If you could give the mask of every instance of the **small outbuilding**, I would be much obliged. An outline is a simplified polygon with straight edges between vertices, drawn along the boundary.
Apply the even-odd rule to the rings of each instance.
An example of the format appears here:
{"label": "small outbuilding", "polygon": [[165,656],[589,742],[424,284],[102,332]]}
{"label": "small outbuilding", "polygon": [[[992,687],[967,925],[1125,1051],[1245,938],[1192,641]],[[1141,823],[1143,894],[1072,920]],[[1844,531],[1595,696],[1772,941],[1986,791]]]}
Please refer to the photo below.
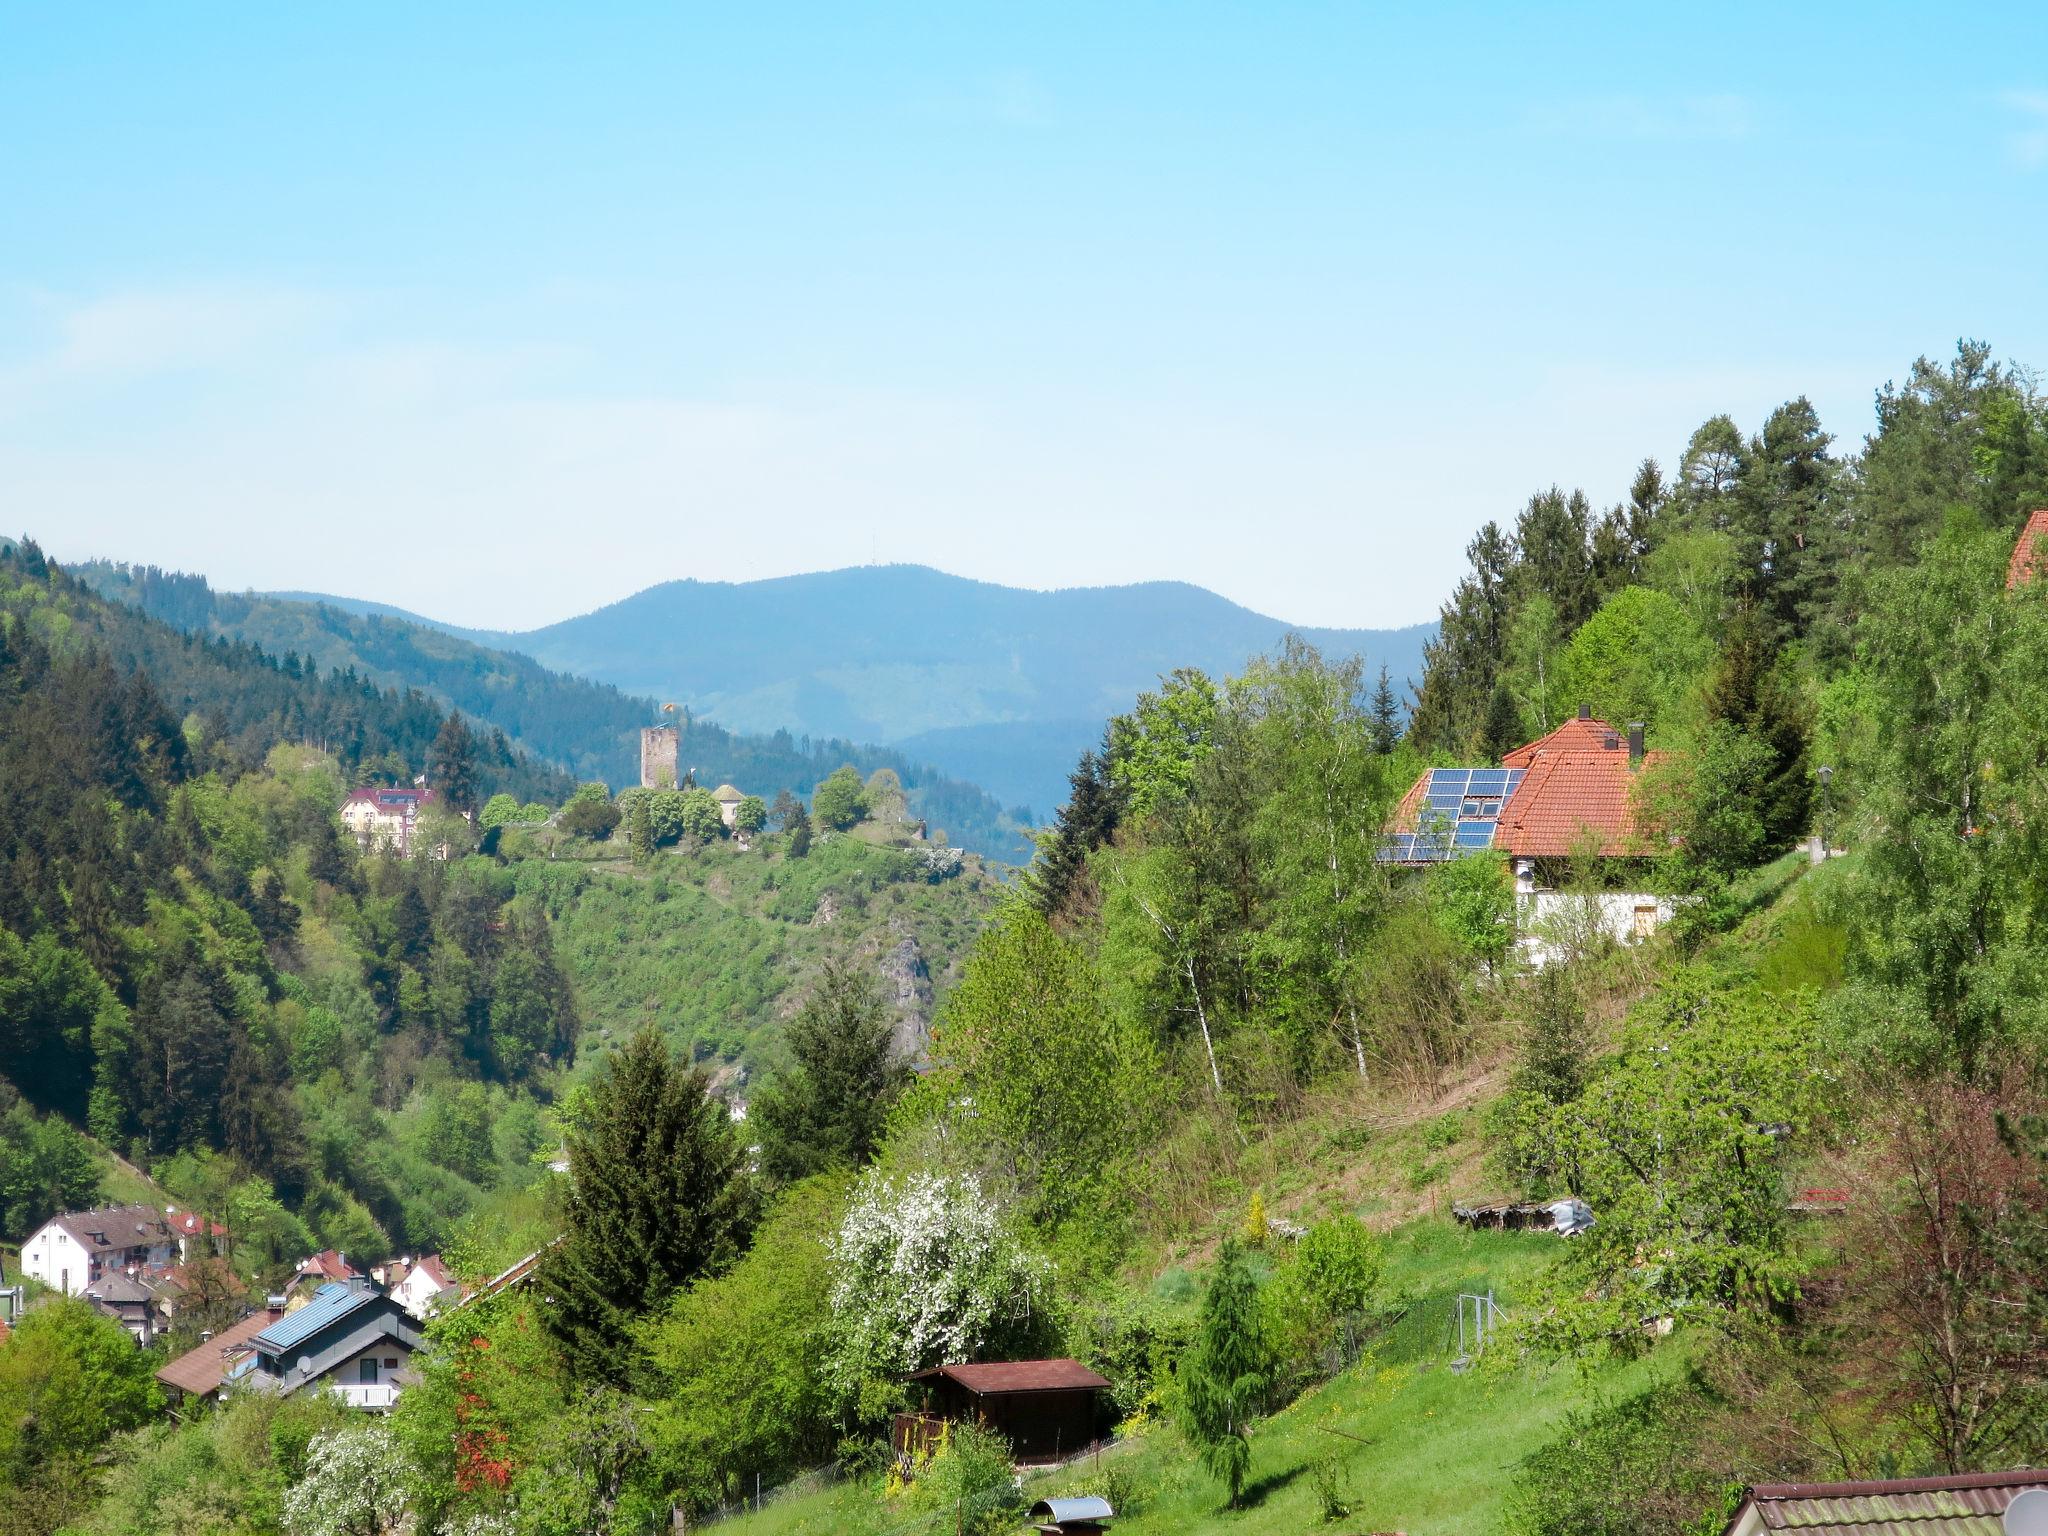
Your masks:
{"label": "small outbuilding", "polygon": [[925,1393],[925,1412],[898,1416],[892,1437],[898,1453],[907,1453],[928,1441],[944,1422],[979,1423],[1006,1437],[1019,1464],[1058,1462],[1098,1442],[1106,1428],[1108,1380],[1070,1358],[936,1366],[907,1378]]}
{"label": "small outbuilding", "polygon": [[1090,1536],[1103,1531],[1114,1517],[1114,1511],[1107,1500],[1097,1495],[1041,1499],[1030,1508],[1029,1516],[1041,1536]]}

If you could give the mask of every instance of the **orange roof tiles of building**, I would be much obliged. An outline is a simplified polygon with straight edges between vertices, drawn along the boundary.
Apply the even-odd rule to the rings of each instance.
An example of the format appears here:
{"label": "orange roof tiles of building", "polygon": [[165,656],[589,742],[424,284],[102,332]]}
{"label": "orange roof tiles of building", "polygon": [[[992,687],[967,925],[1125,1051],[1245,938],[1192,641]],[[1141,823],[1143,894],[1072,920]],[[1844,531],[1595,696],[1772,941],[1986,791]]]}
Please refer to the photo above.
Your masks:
{"label": "orange roof tiles of building", "polygon": [[2043,564],[2048,561],[2048,508],[2032,512],[2015,545],[2009,566],[2006,585],[2008,589],[2014,589],[2031,581],[2041,570]]}
{"label": "orange roof tiles of building", "polygon": [[1504,755],[1501,760],[1501,767],[1528,769],[1541,757],[1567,751],[1603,751],[1611,749],[1609,744],[1622,742],[1621,734],[1607,722],[1581,714],[1543,736]]}
{"label": "orange roof tiles of building", "polygon": [[1647,856],[1655,850],[1640,830],[1635,799],[1642,769],[1658,766],[1668,754],[1647,752],[1641,764],[1632,763],[1625,743],[1613,748],[1548,750],[1534,760],[1519,787],[1502,808],[1494,846],[1514,857],[1563,857],[1590,850],[1603,857]]}
{"label": "orange roof tiles of building", "polygon": [[[1668,761],[1669,753],[1648,751],[1639,764],[1631,761],[1626,732],[1590,715],[1582,715],[1501,757],[1502,768],[1525,770],[1522,780],[1501,808],[1492,847],[1513,857],[1568,857],[1591,849],[1602,857],[1647,857],[1657,850],[1640,828],[1635,797],[1642,771]],[[1426,771],[1399,802],[1388,825],[1391,832],[1414,831],[1426,797],[1430,775]]]}
{"label": "orange roof tiles of building", "polygon": [[1763,1484],[1752,1487],[1724,1531],[1724,1536],[1758,1536],[1765,1532],[1792,1531],[1849,1536],[2001,1536],[2004,1512],[2016,1497],[2031,1489],[2048,1489],[2048,1469],[2027,1469],[2004,1472],[1882,1481],[1799,1484]]}

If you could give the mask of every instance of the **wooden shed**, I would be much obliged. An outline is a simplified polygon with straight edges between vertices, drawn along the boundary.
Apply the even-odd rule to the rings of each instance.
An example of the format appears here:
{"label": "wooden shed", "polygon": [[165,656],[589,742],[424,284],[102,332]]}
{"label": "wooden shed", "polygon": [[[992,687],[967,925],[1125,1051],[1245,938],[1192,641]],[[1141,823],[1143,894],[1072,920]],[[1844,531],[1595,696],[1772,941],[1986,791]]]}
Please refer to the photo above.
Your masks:
{"label": "wooden shed", "polygon": [[1105,1433],[1109,1381],[1070,1358],[937,1366],[914,1374],[908,1379],[923,1389],[926,1400],[925,1412],[898,1416],[892,1438],[898,1451],[907,1453],[927,1441],[944,1422],[970,1422],[984,1425],[1007,1438],[1019,1463],[1051,1463],[1084,1451]]}

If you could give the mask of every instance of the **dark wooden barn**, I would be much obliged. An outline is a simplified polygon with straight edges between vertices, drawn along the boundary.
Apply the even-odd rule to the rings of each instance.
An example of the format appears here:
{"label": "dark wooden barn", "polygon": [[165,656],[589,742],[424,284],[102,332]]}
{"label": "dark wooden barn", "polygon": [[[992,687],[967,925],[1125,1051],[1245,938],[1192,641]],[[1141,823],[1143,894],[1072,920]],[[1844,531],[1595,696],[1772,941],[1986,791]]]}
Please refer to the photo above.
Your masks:
{"label": "dark wooden barn", "polygon": [[1107,1432],[1107,1380],[1073,1360],[1065,1358],[939,1366],[913,1374],[909,1380],[924,1393],[924,1411],[898,1416],[893,1437],[897,1451],[906,1454],[928,1441],[944,1421],[980,1423],[1006,1437],[1019,1463],[1049,1463],[1082,1452]]}

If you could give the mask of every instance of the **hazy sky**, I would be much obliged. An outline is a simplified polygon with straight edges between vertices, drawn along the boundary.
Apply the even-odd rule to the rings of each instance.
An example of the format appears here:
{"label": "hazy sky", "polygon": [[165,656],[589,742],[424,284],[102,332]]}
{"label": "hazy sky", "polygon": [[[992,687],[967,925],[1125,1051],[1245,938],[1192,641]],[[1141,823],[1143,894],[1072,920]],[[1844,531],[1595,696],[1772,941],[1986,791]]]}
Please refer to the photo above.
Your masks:
{"label": "hazy sky", "polygon": [[1671,462],[1694,424],[1719,409],[1751,428],[1774,403],[1804,391],[1851,444],[1869,427],[1872,387],[1966,333],[2048,366],[2048,6],[1283,6],[517,6],[0,6],[0,521],[67,557],[101,554],[204,571],[220,586],[326,588],[494,627],[546,623],[671,576],[740,579],[884,559],[1036,587],[1181,577],[1297,623],[1387,625],[1432,618],[1475,527],[1555,480],[1612,501],[1644,452]]}

